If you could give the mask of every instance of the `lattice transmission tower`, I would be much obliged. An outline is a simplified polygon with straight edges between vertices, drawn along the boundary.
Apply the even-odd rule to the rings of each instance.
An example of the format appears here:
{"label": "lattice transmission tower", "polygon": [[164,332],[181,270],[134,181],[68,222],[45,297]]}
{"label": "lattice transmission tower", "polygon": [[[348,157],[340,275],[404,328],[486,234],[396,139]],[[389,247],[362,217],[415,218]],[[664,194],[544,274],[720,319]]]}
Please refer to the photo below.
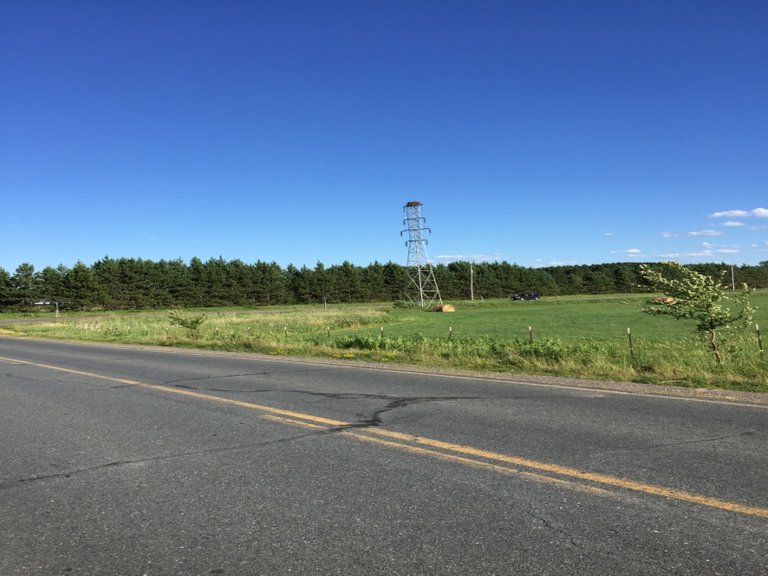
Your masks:
{"label": "lattice transmission tower", "polygon": [[401,237],[405,232],[409,235],[406,244],[408,251],[407,271],[410,279],[406,293],[406,297],[409,301],[422,307],[431,307],[436,301],[443,305],[433,268],[428,256],[427,249],[428,240],[423,236],[425,232],[431,233],[431,229],[424,226],[426,220],[421,214],[422,203],[417,201],[410,201],[403,207],[405,215],[403,222],[407,229],[401,231]]}

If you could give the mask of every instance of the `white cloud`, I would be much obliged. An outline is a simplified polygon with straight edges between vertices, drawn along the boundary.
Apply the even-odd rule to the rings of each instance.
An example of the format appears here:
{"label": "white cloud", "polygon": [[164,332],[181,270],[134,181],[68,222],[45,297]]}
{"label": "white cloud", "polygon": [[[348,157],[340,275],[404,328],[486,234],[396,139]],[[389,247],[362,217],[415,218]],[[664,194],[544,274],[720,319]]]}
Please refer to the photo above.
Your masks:
{"label": "white cloud", "polygon": [[711,256],[711,252],[707,251],[701,252],[690,252],[686,253],[680,252],[660,254],[656,256],[665,260],[675,260],[683,258],[700,257],[707,257]]}
{"label": "white cloud", "polygon": [[701,246],[705,252],[709,255],[722,254],[730,254],[739,253],[742,251],[740,246],[736,245],[719,246],[719,245],[708,242],[702,242]]}
{"label": "white cloud", "polygon": [[711,230],[704,230],[700,231],[691,231],[686,234],[689,236],[719,236],[723,234],[721,231]]}
{"label": "white cloud", "polygon": [[496,253],[494,254],[479,254],[475,255],[455,254],[451,254],[439,255],[435,257],[435,260],[446,262],[454,262],[458,261],[469,262],[491,262],[504,260],[505,258],[504,254],[500,253]]}
{"label": "white cloud", "polygon": [[733,218],[744,218],[749,217],[750,213],[744,210],[731,210],[727,211],[723,211],[714,213],[709,216],[711,218],[720,218],[724,217]]}
{"label": "white cloud", "polygon": [[639,249],[635,248],[629,248],[631,249],[619,250],[615,250],[611,251],[611,254],[619,254],[634,258],[644,257],[643,251]]}
{"label": "white cloud", "polygon": [[553,266],[551,267],[560,266],[577,265],[580,263],[576,261],[562,261],[554,260],[547,262],[538,258],[537,263],[538,267],[542,267]]}
{"label": "white cloud", "polygon": [[734,221],[727,221],[722,224],[722,226],[729,227],[742,227],[746,225],[742,222]]}
{"label": "white cloud", "polygon": [[662,237],[667,238],[672,238],[679,237],[679,234],[671,232],[663,232],[662,235]]}
{"label": "white cloud", "polygon": [[768,218],[768,208],[759,207],[750,211],[740,210],[732,210],[717,212],[710,214],[709,218],[721,218],[725,217],[730,218],[748,218],[753,216],[760,218]]}
{"label": "white cloud", "polygon": [[710,244],[706,242],[702,244],[702,249],[697,251],[668,253],[655,255],[656,257],[667,260],[672,260],[690,258],[712,258],[721,255],[739,254],[743,251],[738,247],[725,247],[719,248],[715,245]]}

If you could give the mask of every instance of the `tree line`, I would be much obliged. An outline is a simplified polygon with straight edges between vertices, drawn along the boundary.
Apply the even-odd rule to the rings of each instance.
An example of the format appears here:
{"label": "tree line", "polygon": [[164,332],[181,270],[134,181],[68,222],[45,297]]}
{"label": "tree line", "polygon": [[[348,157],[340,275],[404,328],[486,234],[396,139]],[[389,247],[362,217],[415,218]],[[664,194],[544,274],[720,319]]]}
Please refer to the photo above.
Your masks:
{"label": "tree line", "polygon": [[[253,306],[288,304],[394,301],[406,300],[410,282],[407,267],[391,262],[358,266],[347,262],[327,267],[319,262],[313,267],[281,266],[274,262],[215,259],[169,260],[154,261],[141,259],[105,257],[89,266],[79,261],[73,266],[46,267],[38,272],[30,263],[21,263],[12,274],[0,267],[0,311],[31,310],[38,306],[55,304],[62,310],[170,308],[175,307]],[[542,296],[634,292],[643,290],[639,263],[616,263],[528,268],[506,262],[454,262],[434,266],[435,275],[443,300],[468,299],[472,293],[476,299],[505,298],[522,293],[539,292]],[[737,286],[746,283],[753,288],[768,287],[768,261],[755,266],[746,265],[735,267],[722,263],[690,265],[698,273],[719,278],[722,273],[727,284],[732,277]]]}

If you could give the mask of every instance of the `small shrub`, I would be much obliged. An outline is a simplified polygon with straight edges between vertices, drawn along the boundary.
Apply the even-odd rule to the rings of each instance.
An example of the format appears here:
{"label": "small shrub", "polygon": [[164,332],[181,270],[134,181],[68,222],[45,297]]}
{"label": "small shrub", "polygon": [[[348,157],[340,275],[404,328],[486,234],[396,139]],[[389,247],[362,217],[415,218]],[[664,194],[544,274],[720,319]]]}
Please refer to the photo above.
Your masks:
{"label": "small shrub", "polygon": [[204,322],[207,320],[207,316],[203,314],[193,315],[187,315],[174,311],[168,314],[168,318],[171,324],[174,325],[179,326],[187,330],[191,339],[197,339],[199,336],[199,331]]}

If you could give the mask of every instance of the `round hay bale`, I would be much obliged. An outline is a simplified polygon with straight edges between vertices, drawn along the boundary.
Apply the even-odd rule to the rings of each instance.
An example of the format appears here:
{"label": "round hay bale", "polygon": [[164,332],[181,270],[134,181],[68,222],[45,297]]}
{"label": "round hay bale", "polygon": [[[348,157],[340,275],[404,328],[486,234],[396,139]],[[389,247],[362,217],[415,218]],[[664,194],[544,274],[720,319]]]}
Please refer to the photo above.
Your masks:
{"label": "round hay bale", "polygon": [[653,300],[654,303],[659,304],[673,305],[677,303],[677,299],[673,297],[658,297]]}

